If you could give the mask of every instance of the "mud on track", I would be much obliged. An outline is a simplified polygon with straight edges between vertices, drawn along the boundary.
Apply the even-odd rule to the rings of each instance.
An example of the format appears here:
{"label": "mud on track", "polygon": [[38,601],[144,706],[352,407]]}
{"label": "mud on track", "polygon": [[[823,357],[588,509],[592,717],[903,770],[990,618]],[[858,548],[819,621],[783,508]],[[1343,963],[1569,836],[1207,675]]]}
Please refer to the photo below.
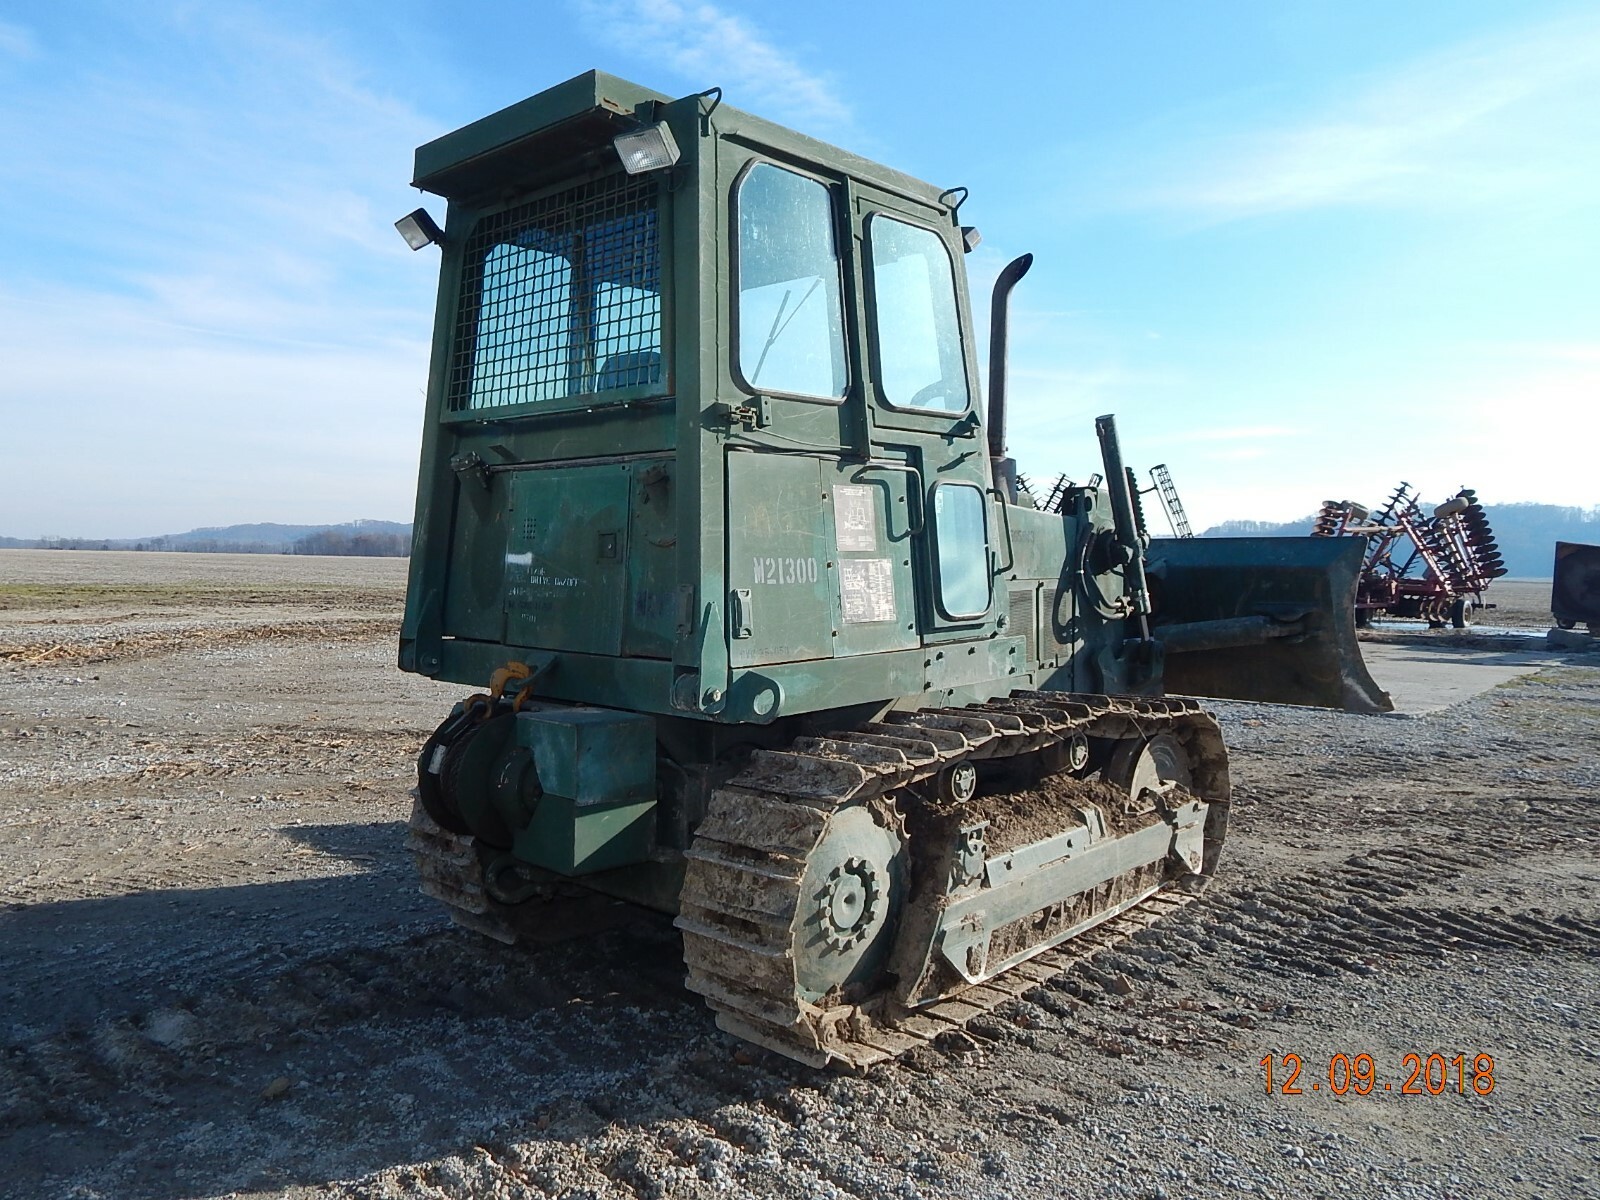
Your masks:
{"label": "mud on track", "polygon": [[[645,916],[598,938],[515,951],[457,933],[416,892],[402,846],[410,756],[458,690],[392,670],[402,564],[316,559],[309,583],[303,561],[206,556],[49,554],[49,571],[0,551],[0,580],[71,588],[158,586],[173,571],[197,572],[217,602],[0,606],[0,645],[73,644],[164,633],[160,647],[98,659],[0,660],[0,1165],[6,1195],[153,1198],[200,1196],[923,1196],[1600,1195],[1600,868],[1594,800],[1600,793],[1600,671],[1560,661],[1463,705],[1411,721],[1217,704],[1240,786],[1222,875],[1207,895],[1160,925],[1025,994],[957,1038],[859,1078],[821,1075],[727,1040],[683,984],[679,942],[667,921]],[[1400,1096],[1403,1054],[1494,1055],[1493,1094]],[[1326,1063],[1335,1052],[1372,1054],[1390,1093],[1329,1095]],[[1260,1058],[1294,1051],[1305,1060],[1301,1096],[1264,1095]],[[237,602],[289,583],[283,603]]]}

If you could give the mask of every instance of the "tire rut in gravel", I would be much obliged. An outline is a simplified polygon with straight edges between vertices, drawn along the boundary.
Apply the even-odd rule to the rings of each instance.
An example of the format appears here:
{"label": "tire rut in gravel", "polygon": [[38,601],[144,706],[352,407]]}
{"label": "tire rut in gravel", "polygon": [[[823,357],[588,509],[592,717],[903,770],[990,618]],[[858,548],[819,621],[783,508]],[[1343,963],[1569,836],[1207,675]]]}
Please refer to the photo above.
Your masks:
{"label": "tire rut in gravel", "polygon": [[[352,1026],[392,1025],[445,1012],[467,1016],[491,1013],[504,1021],[530,1017],[569,997],[548,983],[526,978],[536,970],[525,956],[465,938],[453,930],[423,935],[397,945],[355,949],[301,963],[263,978],[238,980],[118,1019],[24,1036],[0,1050],[0,1133],[42,1121],[80,1123],[95,1120],[107,1094],[167,1095],[196,1080],[200,1069],[265,1042],[303,1034],[334,1038]],[[663,968],[623,971],[579,947],[562,947],[542,955],[542,979],[562,979],[572,996],[588,995],[603,1002],[689,1007],[673,962],[666,997],[662,998]]]}
{"label": "tire rut in gravel", "polygon": [[1342,974],[1371,975],[1393,956],[1442,958],[1454,953],[1515,951],[1600,956],[1600,923],[1571,915],[1550,916],[1539,910],[1490,912],[1463,906],[1429,906],[1410,900],[1419,889],[1452,881],[1485,865],[1482,859],[1425,848],[1387,847],[1351,856],[1335,866],[1317,868],[1263,887],[1213,891],[1204,904],[1183,913],[1149,937],[1166,946],[1187,942],[1204,950],[1217,950],[1257,973],[1336,977]]}

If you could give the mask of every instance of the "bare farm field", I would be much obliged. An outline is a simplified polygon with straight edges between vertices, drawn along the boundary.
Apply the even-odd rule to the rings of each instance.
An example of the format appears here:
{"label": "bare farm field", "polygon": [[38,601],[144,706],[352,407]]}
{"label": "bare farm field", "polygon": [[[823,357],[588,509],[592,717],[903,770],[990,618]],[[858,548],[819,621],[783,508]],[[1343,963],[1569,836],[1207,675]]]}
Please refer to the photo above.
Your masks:
{"label": "bare farm field", "polygon": [[[1425,671],[1438,701],[1379,718],[1217,702],[1234,761],[1236,794],[1224,871],[1201,899],[1145,933],[1030,991],[956,1037],[860,1076],[815,1072],[730,1040],[686,988],[671,921],[644,913],[603,935],[512,951],[457,930],[417,891],[403,842],[415,752],[462,689],[400,674],[393,664],[406,565],[399,560],[0,551],[0,1190],[6,1197],[149,1200],[189,1197],[829,1197],[1600,1197],[1600,656],[1553,654],[1527,639],[1512,654],[1484,650],[1491,633],[1375,633],[1374,670]],[[1542,629],[1540,585],[1501,582],[1481,622]]]}

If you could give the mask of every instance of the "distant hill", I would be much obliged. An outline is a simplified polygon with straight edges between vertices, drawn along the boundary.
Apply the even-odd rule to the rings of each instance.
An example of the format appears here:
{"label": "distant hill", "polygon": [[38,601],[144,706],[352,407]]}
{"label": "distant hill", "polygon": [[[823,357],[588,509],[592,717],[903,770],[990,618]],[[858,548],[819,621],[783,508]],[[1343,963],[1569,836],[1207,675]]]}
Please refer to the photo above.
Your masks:
{"label": "distant hill", "polygon": [[[1515,577],[1549,578],[1553,568],[1554,543],[1559,540],[1600,545],[1600,507],[1588,509],[1532,503],[1484,505],[1490,526],[1501,549],[1508,574]],[[1202,531],[1201,537],[1272,536],[1307,536],[1314,522],[1314,515],[1310,514],[1299,520],[1281,524],[1247,520],[1227,521]]]}
{"label": "distant hill", "polygon": [[0,548],[23,548],[289,554],[293,553],[403,556],[409,553],[412,524],[377,520],[358,520],[341,524],[297,525],[266,523],[197,528],[186,532],[131,539],[57,538],[23,539],[0,537]]}
{"label": "distant hill", "polygon": [[1267,536],[1274,537],[1307,536],[1316,518],[1308,515],[1304,518],[1286,523],[1277,523],[1240,519],[1226,521],[1202,531],[1197,535],[1204,538],[1219,537],[1254,537]]}
{"label": "distant hill", "polygon": [[165,535],[169,549],[178,549],[197,542],[225,541],[236,544],[266,544],[285,547],[308,535],[330,531],[399,534],[410,537],[411,524],[373,520],[358,520],[337,525],[291,525],[268,523],[199,528],[181,534]]}
{"label": "distant hill", "polygon": [[[134,539],[53,538],[27,539],[0,537],[0,548],[29,548],[155,550],[202,552],[403,555],[409,553],[412,524],[377,520],[359,520],[340,524],[294,525],[267,523],[198,528],[182,533]],[[1600,507],[1589,509],[1532,503],[1515,503],[1484,506],[1510,576],[1546,578],[1551,574],[1554,543],[1558,540],[1600,545]],[[1274,536],[1307,537],[1315,519],[1312,513],[1294,522],[1277,523],[1248,520],[1229,520],[1200,532],[1200,537]]]}

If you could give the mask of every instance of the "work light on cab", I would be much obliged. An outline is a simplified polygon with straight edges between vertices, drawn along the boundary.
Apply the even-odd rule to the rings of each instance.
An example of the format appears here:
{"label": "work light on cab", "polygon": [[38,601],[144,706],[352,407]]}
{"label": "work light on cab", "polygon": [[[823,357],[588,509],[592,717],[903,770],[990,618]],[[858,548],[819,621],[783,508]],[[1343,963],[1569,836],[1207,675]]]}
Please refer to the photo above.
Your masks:
{"label": "work light on cab", "polygon": [[681,157],[681,153],[669,126],[663,122],[618,135],[612,142],[628,175],[636,175],[675,165]]}
{"label": "work light on cab", "polygon": [[444,244],[444,233],[426,210],[420,207],[394,223],[397,229],[412,251],[420,250],[430,244]]}

